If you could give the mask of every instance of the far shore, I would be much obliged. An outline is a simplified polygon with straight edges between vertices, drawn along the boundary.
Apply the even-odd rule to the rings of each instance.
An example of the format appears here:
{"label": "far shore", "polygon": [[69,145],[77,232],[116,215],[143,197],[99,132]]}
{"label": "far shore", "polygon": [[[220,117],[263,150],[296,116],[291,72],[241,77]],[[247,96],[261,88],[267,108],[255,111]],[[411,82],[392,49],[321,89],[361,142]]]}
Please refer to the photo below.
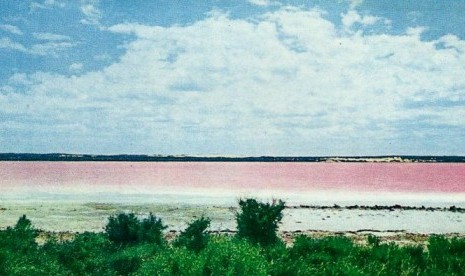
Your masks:
{"label": "far shore", "polygon": [[122,162],[359,162],[404,163],[434,163],[438,162],[443,163],[451,163],[465,162],[465,156],[432,156],[418,155],[390,155],[368,156],[212,156],[178,155],[133,155],[129,154],[107,155],[80,154],[58,153],[36,154],[38,153],[0,153],[0,161],[83,161],[87,162],[91,161]]}

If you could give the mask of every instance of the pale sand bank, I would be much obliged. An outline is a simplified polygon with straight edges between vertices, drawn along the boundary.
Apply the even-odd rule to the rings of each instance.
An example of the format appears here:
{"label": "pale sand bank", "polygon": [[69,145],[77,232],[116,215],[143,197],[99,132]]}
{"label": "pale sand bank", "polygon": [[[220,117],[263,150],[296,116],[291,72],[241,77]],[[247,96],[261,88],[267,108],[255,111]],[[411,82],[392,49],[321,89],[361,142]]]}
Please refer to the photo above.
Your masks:
{"label": "pale sand bank", "polygon": [[[211,197],[162,195],[151,200],[144,197],[117,197],[112,199],[95,196],[86,198],[59,196],[44,198],[39,197],[26,199],[0,198],[0,227],[12,226],[22,214],[26,214],[32,221],[36,227],[48,231],[70,231],[74,232],[93,231],[102,231],[108,217],[119,212],[135,212],[141,215],[145,215],[151,212],[162,218],[171,231],[184,229],[188,222],[197,217],[206,216],[212,218],[211,231],[235,230],[235,215],[237,203],[237,197]],[[373,233],[379,235],[402,233],[437,234],[457,233],[465,235],[465,212],[413,210],[387,210],[331,209],[286,208],[280,230],[285,232],[314,231]],[[449,206],[447,202],[435,205],[434,203],[427,206]],[[463,203],[456,206],[463,207]]]}

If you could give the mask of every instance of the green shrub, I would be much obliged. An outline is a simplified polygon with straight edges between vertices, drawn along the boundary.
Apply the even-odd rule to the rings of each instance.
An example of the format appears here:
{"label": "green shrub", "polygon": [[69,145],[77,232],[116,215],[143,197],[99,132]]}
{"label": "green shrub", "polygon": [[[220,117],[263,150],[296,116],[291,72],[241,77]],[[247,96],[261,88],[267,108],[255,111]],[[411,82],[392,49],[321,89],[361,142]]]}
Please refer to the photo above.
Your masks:
{"label": "green shrub", "polygon": [[237,230],[237,237],[247,239],[253,243],[257,243],[265,246],[273,244],[279,240],[277,235],[278,225],[283,217],[282,211],[285,209],[285,203],[280,200],[277,203],[273,201],[273,203],[265,203],[259,202],[255,199],[240,199],[239,202],[240,211],[236,214]]}
{"label": "green shrub", "polygon": [[269,272],[270,275],[293,275],[292,270],[290,266],[291,263],[289,254],[289,250],[286,246],[286,244],[282,241],[262,249],[262,254],[268,262]]}
{"label": "green shrub", "polygon": [[374,246],[379,246],[381,242],[380,238],[374,235],[368,235],[367,240],[368,245],[372,246],[376,247]]}
{"label": "green shrub", "polygon": [[241,240],[233,238],[221,236],[214,236],[210,241],[206,247],[201,252],[197,253],[184,247],[177,247],[163,250],[142,264],[136,275],[140,275],[206,275],[268,275],[268,264],[265,258],[262,254],[261,249],[245,240]]}
{"label": "green shrub", "polygon": [[44,245],[44,250],[51,256],[55,257],[58,261],[66,270],[69,274],[78,275],[87,275],[94,274],[105,275],[105,272],[109,270],[108,257],[111,254],[109,241],[103,233],[96,233],[86,232],[81,234],[76,235],[73,240],[61,242],[50,241]]}
{"label": "green shrub", "polygon": [[61,267],[55,258],[50,258],[43,249],[37,245],[36,240],[38,232],[32,225],[31,221],[24,215],[22,215],[14,227],[8,227],[6,230],[0,231],[0,275],[63,275]]}
{"label": "green shrub", "polygon": [[26,254],[33,251],[37,249],[36,239],[38,235],[38,230],[34,229],[30,220],[23,214],[18,220],[14,227],[9,227],[0,233],[0,248],[7,248],[19,253]]}
{"label": "green shrub", "polygon": [[161,219],[154,216],[151,212],[148,217],[141,220],[139,225],[140,225],[138,237],[138,241],[141,242],[155,243],[157,245],[161,245],[165,242],[164,238],[163,231],[168,227],[162,223]]}
{"label": "green shrub", "polygon": [[198,252],[204,248],[208,244],[209,235],[206,230],[209,226],[211,221],[207,218],[202,217],[199,219],[197,219],[191,222],[185,230],[180,233],[179,237],[175,240],[174,245],[179,247],[183,246],[190,250]]}
{"label": "green shrub", "polygon": [[349,238],[342,236],[333,236],[321,238],[314,238],[303,235],[300,235],[295,238],[294,244],[290,251],[292,257],[307,256],[317,253],[323,253],[327,255],[331,260],[336,259],[343,256],[346,256],[351,253],[356,249],[353,243]]}
{"label": "green shrub", "polygon": [[340,236],[320,238],[312,238],[304,235],[296,236],[293,246],[289,249],[288,274],[301,275],[358,275],[359,270],[355,262],[353,261],[358,249],[349,238]]}
{"label": "green shrub", "polygon": [[138,271],[143,263],[145,261],[149,260],[153,256],[157,255],[162,249],[157,247],[152,244],[145,243],[143,244],[127,247],[122,248],[109,257],[110,265],[115,272],[119,275],[131,275]]}
{"label": "green shrub", "polygon": [[182,248],[176,248],[166,249],[159,252],[151,258],[150,258],[142,264],[136,275],[185,275],[187,276],[204,275],[203,272],[205,264],[205,257],[185,248],[181,247]]}
{"label": "green shrub", "polygon": [[262,254],[261,249],[245,240],[226,237],[215,237],[215,239],[211,239],[206,248],[201,253],[205,260],[205,263],[203,271],[204,275],[268,275],[268,264],[265,258]]}
{"label": "green shrub", "polygon": [[388,243],[370,247],[362,247],[358,248],[355,261],[363,273],[369,275],[375,274],[382,275],[421,275],[425,274],[426,263],[425,254],[421,245],[412,246],[400,246],[393,243]]}
{"label": "green shrub", "polygon": [[429,267],[434,273],[439,274],[462,275],[465,270],[465,238],[447,238],[443,236],[437,235],[432,235],[428,240],[428,263]]}
{"label": "green shrub", "polygon": [[149,214],[148,218],[140,219],[133,213],[121,213],[115,216],[110,216],[107,224],[105,230],[108,236],[109,240],[117,244],[126,245],[141,243],[153,243],[160,245],[164,242],[163,235],[163,230],[167,228],[160,219],[156,217],[151,213]]}
{"label": "green shrub", "polygon": [[22,215],[18,220],[11,232],[12,237],[11,241],[15,243],[15,248],[25,250],[37,247],[36,240],[38,235],[38,231],[33,227],[31,221],[27,219],[26,215]]}
{"label": "green shrub", "polygon": [[290,256],[294,259],[305,258],[308,262],[316,264],[331,263],[342,258],[346,258],[352,256],[357,249],[349,238],[340,236],[320,238],[313,238],[302,235],[296,237],[293,247],[290,250]]}

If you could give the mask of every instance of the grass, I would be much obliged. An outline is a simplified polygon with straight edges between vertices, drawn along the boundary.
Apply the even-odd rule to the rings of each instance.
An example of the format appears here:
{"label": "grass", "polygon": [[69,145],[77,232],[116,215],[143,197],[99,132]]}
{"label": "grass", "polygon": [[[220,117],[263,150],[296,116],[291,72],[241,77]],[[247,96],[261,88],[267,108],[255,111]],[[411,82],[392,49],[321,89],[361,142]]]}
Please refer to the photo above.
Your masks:
{"label": "grass", "polygon": [[447,238],[440,236],[430,236],[427,247],[417,246],[399,246],[392,243],[375,243],[371,241],[366,245],[359,245],[345,237],[312,238],[305,236],[298,236],[293,245],[288,247],[281,242],[265,247],[232,236],[212,235],[205,248],[197,251],[170,243],[160,245],[145,243],[128,246],[119,246],[112,243],[104,233],[78,233],[73,240],[59,242],[52,239],[39,246],[28,237],[14,236],[23,234],[4,229],[0,234],[0,275],[462,275],[465,270],[465,238]]}

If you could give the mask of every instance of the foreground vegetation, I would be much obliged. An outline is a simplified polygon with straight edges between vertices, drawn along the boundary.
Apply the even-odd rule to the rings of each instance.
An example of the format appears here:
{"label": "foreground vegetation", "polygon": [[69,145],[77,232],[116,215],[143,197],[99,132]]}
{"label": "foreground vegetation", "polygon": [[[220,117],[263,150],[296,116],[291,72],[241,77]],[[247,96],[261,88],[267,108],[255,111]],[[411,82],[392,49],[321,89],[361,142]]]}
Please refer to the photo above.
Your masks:
{"label": "foreground vegetation", "polygon": [[161,220],[152,214],[141,216],[131,213],[123,213],[110,217],[103,233],[93,233],[89,232],[78,234],[71,240],[61,241],[51,238],[40,244],[36,242],[39,233],[25,216],[20,217],[15,226],[0,231],[0,275],[463,275],[465,271],[465,238],[448,238],[434,235],[429,238],[427,245],[401,246],[390,243],[382,243],[376,236],[368,236],[367,245],[357,244],[347,237],[339,236],[320,238],[297,236],[291,246],[287,246],[276,235],[279,223],[282,218],[283,202],[262,203],[252,199],[239,200],[240,211],[236,214],[237,234],[229,235],[208,234],[210,220],[204,217],[195,220],[173,240],[168,242],[164,237],[165,226]]}

